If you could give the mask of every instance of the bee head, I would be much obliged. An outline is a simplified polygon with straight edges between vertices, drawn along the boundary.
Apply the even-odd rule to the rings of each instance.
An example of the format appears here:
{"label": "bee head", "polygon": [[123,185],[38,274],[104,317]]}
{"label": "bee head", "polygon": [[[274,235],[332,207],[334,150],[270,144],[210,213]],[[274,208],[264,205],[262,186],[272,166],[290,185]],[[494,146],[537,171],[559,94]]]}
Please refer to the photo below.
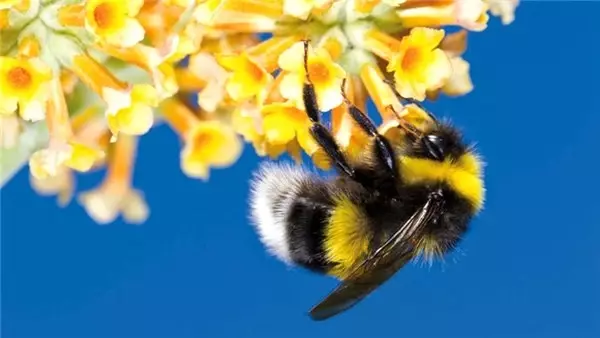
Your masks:
{"label": "bee head", "polygon": [[407,135],[409,139],[407,143],[407,155],[411,157],[421,158],[441,162],[448,160],[454,160],[459,158],[467,152],[467,147],[462,140],[460,133],[450,125],[441,123],[436,123],[419,135],[411,134]]}
{"label": "bee head", "polygon": [[429,184],[433,182],[442,182],[468,201],[476,211],[482,207],[484,198],[483,163],[472,147],[466,145],[457,129],[446,123],[438,123],[437,121],[419,132],[414,129],[407,133],[404,148],[404,153],[401,157],[401,166],[403,181],[407,184]]}

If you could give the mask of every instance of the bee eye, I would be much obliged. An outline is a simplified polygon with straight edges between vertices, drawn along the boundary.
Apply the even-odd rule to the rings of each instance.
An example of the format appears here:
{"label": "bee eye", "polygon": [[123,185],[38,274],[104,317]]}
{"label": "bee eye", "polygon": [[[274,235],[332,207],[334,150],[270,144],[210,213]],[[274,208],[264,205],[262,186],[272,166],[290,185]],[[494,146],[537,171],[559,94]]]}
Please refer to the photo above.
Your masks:
{"label": "bee eye", "polygon": [[424,137],[423,136],[422,141],[424,147],[427,151],[429,156],[433,159],[440,161],[443,161],[445,157],[444,144],[445,143],[443,138],[435,135],[428,135]]}

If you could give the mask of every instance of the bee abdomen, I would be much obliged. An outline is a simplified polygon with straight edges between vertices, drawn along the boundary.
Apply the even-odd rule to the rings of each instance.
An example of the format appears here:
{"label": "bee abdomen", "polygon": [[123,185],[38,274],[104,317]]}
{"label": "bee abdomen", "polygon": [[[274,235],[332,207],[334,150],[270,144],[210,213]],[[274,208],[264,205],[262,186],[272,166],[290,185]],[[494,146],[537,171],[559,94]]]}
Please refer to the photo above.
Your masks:
{"label": "bee abdomen", "polygon": [[284,164],[267,163],[260,168],[252,182],[250,199],[251,209],[251,218],[261,241],[269,253],[289,265],[299,265],[314,270],[323,271],[324,262],[319,258],[322,257],[321,241],[324,225],[327,219],[326,194],[318,192],[324,190],[325,183],[302,168]]}
{"label": "bee abdomen", "polygon": [[327,273],[329,268],[324,246],[325,234],[325,230],[328,223],[331,207],[326,200],[326,195],[317,196],[315,190],[308,190],[301,191],[298,197],[290,206],[287,222],[288,237],[292,260],[297,264],[303,267],[318,273]]}

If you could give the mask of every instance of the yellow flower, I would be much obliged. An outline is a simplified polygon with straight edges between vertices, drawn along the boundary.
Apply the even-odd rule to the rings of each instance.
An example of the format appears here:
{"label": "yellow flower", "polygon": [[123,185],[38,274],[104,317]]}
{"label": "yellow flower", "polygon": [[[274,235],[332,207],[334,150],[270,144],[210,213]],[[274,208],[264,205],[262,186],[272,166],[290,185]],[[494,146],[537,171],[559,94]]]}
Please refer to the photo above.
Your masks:
{"label": "yellow flower", "polygon": [[166,41],[172,37],[171,29],[177,23],[182,14],[185,9],[184,6],[180,6],[166,1],[155,1],[144,1],[144,5],[136,16],[137,19],[144,29],[146,38],[150,41],[152,45],[158,46],[163,45]]}
{"label": "yellow flower", "polygon": [[137,66],[145,70],[152,76],[153,84],[157,92],[158,97],[162,99],[174,95],[179,89],[176,82],[174,68],[169,59],[176,50],[178,39],[172,38],[159,48],[151,47],[139,44],[128,48],[123,48],[102,44],[98,45],[99,49],[112,56]]}
{"label": "yellow flower", "polygon": [[144,37],[145,31],[141,25],[135,17],[145,2],[142,0],[129,0],[125,1],[119,0],[88,0],[86,3],[86,18],[85,25],[97,38],[111,44],[123,47],[129,47],[134,45],[141,41]]}
{"label": "yellow flower", "polygon": [[108,103],[108,108],[106,111],[106,115],[109,127],[115,138],[121,133],[132,135],[143,135],[150,129],[154,122],[153,107],[158,106],[157,92],[155,88],[146,84],[136,84],[129,90],[123,91],[119,91],[109,88],[105,88],[103,94],[103,99]]}
{"label": "yellow flower", "polygon": [[149,215],[149,209],[141,192],[132,188],[131,183],[133,172],[137,141],[136,136],[124,135],[117,140],[114,146],[113,152],[108,167],[106,176],[100,187],[80,194],[78,198],[79,203],[83,206],[88,214],[99,224],[107,224],[113,222],[121,213],[126,223],[139,224],[145,222]]}
{"label": "yellow flower", "polygon": [[226,95],[226,86],[228,75],[227,71],[220,65],[218,63],[215,57],[209,53],[201,52],[190,57],[189,64],[189,68],[195,76],[206,83],[206,86],[198,93],[197,100],[199,106],[204,110],[208,112],[214,112],[221,103],[223,102]]}
{"label": "yellow flower", "polygon": [[434,1],[408,0],[401,4],[397,11],[397,15],[401,20],[403,27],[436,27],[448,25],[456,25],[474,31],[483,31],[487,26],[488,18],[487,11],[489,7],[487,3],[483,0],[448,0]]}
{"label": "yellow flower", "polygon": [[29,162],[31,173],[36,179],[45,179],[49,177],[56,176],[63,165],[79,172],[85,172],[89,171],[97,160],[104,156],[103,152],[98,150],[78,143],[74,141],[70,141],[65,143],[51,143],[49,147],[38,151],[31,155]]}
{"label": "yellow flower", "polygon": [[389,107],[397,111],[401,110],[402,106],[395,94],[388,84],[385,81],[384,73],[374,64],[366,64],[361,68],[359,76],[363,86],[359,86],[360,82],[356,79],[349,78],[349,82],[353,85],[350,88],[354,87],[354,91],[357,91],[359,96],[354,102],[355,105],[363,107],[363,112],[365,108],[367,97],[360,97],[366,95],[361,93],[364,87],[371,98],[384,122],[394,117],[390,112]]}
{"label": "yellow flower", "polygon": [[444,31],[427,28],[413,28],[409,35],[404,37],[401,41],[397,51],[392,57],[387,67],[387,71],[393,71],[397,90],[404,98],[413,98],[419,100],[425,100],[426,90],[434,90],[440,88],[447,80],[451,75],[451,65],[449,60],[444,51],[438,48],[438,46],[444,37]]}
{"label": "yellow flower", "polygon": [[[344,69],[333,61],[326,50],[320,48],[315,50],[309,45],[308,52],[308,69],[309,77],[314,86],[317,98],[317,102],[321,111],[328,111],[342,104],[343,98],[340,90],[342,82],[346,75]],[[306,75],[304,61],[304,42],[298,42],[281,54],[279,58],[279,67],[286,72],[281,81],[280,88],[281,95],[285,98],[292,101],[298,109],[304,109],[303,96],[303,86],[306,80]]]}
{"label": "yellow flower", "polygon": [[39,150],[32,154],[29,160],[30,173],[37,179],[45,179],[58,174],[62,166],[66,166],[77,171],[84,172],[90,170],[95,163],[104,156],[104,152],[93,147],[83,144],[74,137],[72,128],[69,122],[67,107],[59,78],[54,78],[50,84],[50,97],[46,112],[46,121],[50,134],[49,147]]}
{"label": "yellow flower", "polygon": [[238,137],[230,126],[217,120],[211,121],[201,121],[191,130],[187,136],[186,143],[181,155],[181,166],[184,173],[189,176],[204,179],[208,179],[209,173],[209,167],[227,167],[235,163],[241,154],[242,150],[242,146]]}
{"label": "yellow flower", "polygon": [[128,89],[128,85],[114,76],[108,69],[88,54],[84,53],[73,57],[73,64],[71,70],[84,84],[95,92],[102,98],[105,88],[110,88],[114,90],[119,90],[124,91]]}
{"label": "yellow flower", "polygon": [[285,147],[296,141],[301,148],[312,158],[315,165],[324,169],[328,169],[330,164],[327,160],[321,147],[316,143],[309,130],[311,123],[305,111],[298,109],[293,102],[288,101],[283,103],[274,103],[266,105],[262,108],[263,122],[262,128],[268,143],[275,146]]}
{"label": "yellow flower", "polygon": [[199,120],[189,108],[174,98],[169,98],[161,103],[161,110],[166,121],[178,132],[185,144],[181,152],[180,161],[182,170],[187,176],[207,180],[209,176],[210,167],[221,168],[228,167],[237,161],[243,151],[243,145],[239,137],[230,125],[217,120]]}
{"label": "yellow flower", "polygon": [[69,168],[65,166],[60,166],[54,176],[45,177],[44,179],[37,179],[34,175],[30,175],[30,184],[34,191],[40,195],[45,196],[50,196],[57,195],[59,206],[63,207],[69,204],[72,199],[75,187],[75,179],[73,171]]}
{"label": "yellow flower", "polygon": [[0,114],[11,114],[16,110],[18,105],[20,116],[24,119],[30,121],[38,121],[44,119],[44,105],[47,99],[47,90],[48,82],[52,77],[51,70],[38,59],[19,59],[1,56],[0,59]]}
{"label": "yellow flower", "polygon": [[205,27],[201,26],[199,23],[192,21],[180,32],[176,38],[176,48],[170,56],[168,60],[172,62],[180,61],[189,55],[196,53],[199,49],[201,44],[204,37],[204,33]]}
{"label": "yellow flower", "polygon": [[[345,152],[349,159],[354,160],[364,152],[367,146],[369,140],[367,135],[357,124],[351,116],[349,112],[349,108],[347,104],[342,104],[332,110],[331,122],[331,129],[336,140],[341,149]],[[367,104],[367,90],[358,76],[351,76],[346,82],[345,92],[347,97],[357,108],[366,113]],[[373,97],[373,102],[381,102],[381,96],[377,95]],[[364,77],[369,79],[369,85],[376,85],[376,80],[372,78]],[[383,93],[390,92],[389,94],[393,96],[389,88],[384,88]],[[387,86],[382,80],[381,86]],[[367,82],[363,80],[366,86]]]}
{"label": "yellow flower", "polygon": [[[56,174],[42,179],[30,174],[30,184],[34,191],[43,196],[50,196],[57,195],[57,201],[59,206],[64,207],[69,204],[73,196],[75,189],[76,174],[72,169],[67,166],[58,166]],[[82,144],[97,148],[106,149],[108,142],[103,141],[108,132],[106,124],[103,117],[99,112],[100,110],[95,107],[90,107],[71,119],[71,126],[77,140]],[[93,168],[104,164],[104,157],[100,158],[96,158]]]}
{"label": "yellow flower", "polygon": [[226,88],[227,92],[233,100],[239,100],[248,99],[259,94],[264,91],[267,86],[272,79],[272,75],[267,72],[264,68],[254,62],[247,53],[243,53],[239,56],[225,55],[218,57],[217,60],[224,68],[234,73],[227,80]]}
{"label": "yellow flower", "polygon": [[326,8],[331,4],[333,0],[283,0],[284,5],[283,9],[285,14],[296,17],[303,20],[307,19],[313,9],[322,9]]}
{"label": "yellow flower", "polygon": [[[351,117],[340,87],[344,78],[346,98],[366,114],[379,114],[373,120],[381,120],[378,130],[394,144],[402,141],[404,119],[421,122],[414,106],[404,107],[388,83],[393,77],[402,96],[433,99],[439,94],[462,95],[472,90],[469,65],[462,55],[466,48],[462,35],[445,34],[446,26],[459,26],[477,32],[487,27],[487,7],[505,23],[511,21],[518,0],[92,0],[33,1],[28,0],[0,0],[0,39],[4,48],[0,63],[0,142],[3,147],[26,147],[29,139],[39,140],[49,132],[49,143],[28,158],[32,187],[42,195],[57,194],[60,204],[65,205],[72,197],[77,173],[108,166],[106,179],[98,189],[81,195],[80,201],[95,221],[102,223],[112,222],[121,212],[131,222],[144,222],[149,212],[142,194],[131,187],[137,136],[149,132],[156,123],[164,119],[184,141],[180,154],[180,166],[185,175],[207,180],[211,169],[233,165],[241,155],[245,142],[250,143],[258,155],[274,158],[287,153],[299,163],[307,153],[314,164],[323,169],[330,168],[329,159],[310,134],[311,124],[304,109],[303,88],[308,77],[315,87],[316,100],[333,137],[351,162],[364,155],[372,141]],[[34,121],[44,119],[42,134],[23,119]],[[304,40],[310,40],[306,70],[304,63]],[[368,100],[373,100],[376,111],[366,112]],[[154,117],[155,106],[162,114],[157,122]],[[88,107],[99,107],[93,114]]]}
{"label": "yellow flower", "polygon": [[267,139],[270,143],[277,144],[286,144],[298,136],[304,140],[307,138],[310,121],[305,111],[299,109],[288,101],[284,103],[274,103],[267,105],[262,108],[263,120],[263,128]]}
{"label": "yellow flower", "polygon": [[232,73],[227,81],[226,89],[230,97],[234,100],[239,101],[249,99],[258,95],[257,100],[262,102],[268,90],[269,85],[273,79],[272,73],[277,69],[279,55],[293,45],[298,39],[294,36],[280,38],[276,37],[272,38],[260,43],[253,47],[240,53],[230,53],[217,56],[217,60],[221,66]]}
{"label": "yellow flower", "polygon": [[461,56],[450,58],[451,66],[453,70],[451,77],[447,81],[442,88],[442,91],[446,94],[450,96],[458,96],[467,94],[473,90],[473,84],[470,77],[470,66],[468,62],[462,58]]}
{"label": "yellow flower", "polygon": [[452,74],[447,80],[442,87],[436,90],[427,92],[427,97],[433,100],[437,98],[441,92],[449,96],[459,96],[467,94],[472,91],[474,87],[470,75],[470,65],[462,56],[467,47],[467,30],[462,30],[458,32],[446,35],[440,46],[449,58],[452,70]]}
{"label": "yellow flower", "polygon": [[257,105],[245,102],[236,107],[236,108],[232,113],[231,120],[231,124],[235,131],[243,137],[245,141],[251,143],[259,156],[263,156],[267,155],[267,147],[266,138],[263,132],[261,110]]}

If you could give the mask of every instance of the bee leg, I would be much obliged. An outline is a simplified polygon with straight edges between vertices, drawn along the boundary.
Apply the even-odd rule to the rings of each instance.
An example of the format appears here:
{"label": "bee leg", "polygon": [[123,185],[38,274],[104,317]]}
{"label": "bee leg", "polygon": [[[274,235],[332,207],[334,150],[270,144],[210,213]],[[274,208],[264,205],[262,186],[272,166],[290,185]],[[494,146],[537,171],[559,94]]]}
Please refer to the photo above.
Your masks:
{"label": "bee leg", "polygon": [[406,98],[402,97],[398,91],[395,86],[395,83],[391,80],[387,80],[386,78],[385,82],[389,85],[397,99],[404,105],[409,104],[413,104],[429,115],[429,116],[433,121],[437,123],[437,118],[422,105],[421,102],[411,98]]}
{"label": "bee leg", "polygon": [[304,41],[304,64],[306,76],[306,80],[303,89],[303,100],[307,114],[312,123],[310,129],[310,133],[331,159],[339,170],[354,179],[356,179],[356,174],[354,169],[349,164],[345,156],[342,152],[332,135],[320,121],[320,111],[318,107],[314,86],[309,78],[308,67],[308,41]]}
{"label": "bee leg", "polygon": [[397,163],[394,151],[389,141],[379,134],[375,125],[360,109],[350,102],[345,93],[345,87],[346,79],[342,83],[342,94],[347,105],[350,115],[362,129],[366,133],[375,140],[377,158],[388,170],[392,178],[397,177]]}

